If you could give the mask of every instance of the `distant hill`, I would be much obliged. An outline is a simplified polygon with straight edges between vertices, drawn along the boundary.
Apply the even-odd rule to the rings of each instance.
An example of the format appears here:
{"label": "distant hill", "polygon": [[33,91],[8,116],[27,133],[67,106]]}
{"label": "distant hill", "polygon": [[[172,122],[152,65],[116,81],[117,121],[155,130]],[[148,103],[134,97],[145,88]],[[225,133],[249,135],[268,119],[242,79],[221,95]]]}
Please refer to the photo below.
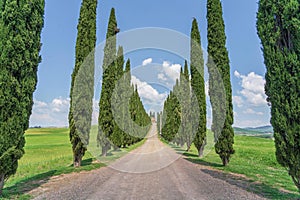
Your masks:
{"label": "distant hill", "polygon": [[261,127],[252,128],[250,127],[251,128],[246,128],[246,130],[251,130],[264,133],[273,133],[273,127],[271,126],[263,126]]}
{"label": "distant hill", "polygon": [[252,127],[244,128],[234,127],[235,134],[242,135],[253,136],[267,138],[273,138],[273,130],[272,126],[263,126],[261,127]]}

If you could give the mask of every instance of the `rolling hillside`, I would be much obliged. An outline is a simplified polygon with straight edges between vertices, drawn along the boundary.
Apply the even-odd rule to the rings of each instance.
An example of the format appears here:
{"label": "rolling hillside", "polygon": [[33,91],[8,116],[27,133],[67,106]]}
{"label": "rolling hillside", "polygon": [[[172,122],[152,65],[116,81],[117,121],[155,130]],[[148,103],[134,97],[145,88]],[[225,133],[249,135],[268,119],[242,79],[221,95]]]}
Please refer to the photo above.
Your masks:
{"label": "rolling hillside", "polygon": [[272,126],[263,126],[261,127],[256,127],[242,128],[234,127],[235,134],[242,135],[253,136],[267,138],[273,138],[273,130]]}

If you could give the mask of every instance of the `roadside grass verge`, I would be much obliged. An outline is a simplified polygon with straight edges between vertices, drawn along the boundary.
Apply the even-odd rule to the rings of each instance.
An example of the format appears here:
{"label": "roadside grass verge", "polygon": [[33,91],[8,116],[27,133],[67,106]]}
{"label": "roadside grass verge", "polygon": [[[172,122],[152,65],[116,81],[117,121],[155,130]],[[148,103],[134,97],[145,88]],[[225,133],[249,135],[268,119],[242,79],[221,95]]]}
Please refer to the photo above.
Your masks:
{"label": "roadside grass verge", "polygon": [[162,139],[163,142],[173,148],[177,153],[182,154],[186,160],[200,165],[209,166],[199,170],[210,175],[215,178],[221,179],[231,184],[269,199],[300,199],[300,196],[297,189],[285,168],[281,167],[278,163],[275,156],[275,148],[274,141],[271,139],[262,138],[250,136],[241,136],[239,135],[235,136],[235,141],[234,148],[236,152],[232,157],[228,166],[224,167],[223,168],[221,160],[215,152],[213,142],[213,137],[212,132],[208,131],[208,146],[210,147],[205,149],[205,156],[199,159],[197,150],[193,144],[189,152],[186,152],[186,147],[179,147],[173,144],[170,144]]}
{"label": "roadside grass verge", "polygon": [[[40,129],[29,129],[25,134],[26,140],[24,156],[19,161],[19,166],[16,174],[10,178],[5,184],[2,197],[0,199],[30,199],[31,197],[27,193],[43,184],[47,182],[51,177],[75,172],[86,171],[97,169],[107,165],[101,161],[97,160],[95,157],[100,154],[100,148],[95,146],[93,150],[98,152],[93,152],[87,151],[84,157],[83,156],[82,166],[78,168],[74,168],[72,164],[73,155],[71,145],[69,139],[69,128],[42,128]],[[127,148],[116,151],[111,150],[109,154],[113,155],[106,158],[112,161],[121,157],[127,153],[142,145],[146,141],[144,140]],[[96,127],[92,127],[91,136],[90,135],[91,144],[96,144]]]}

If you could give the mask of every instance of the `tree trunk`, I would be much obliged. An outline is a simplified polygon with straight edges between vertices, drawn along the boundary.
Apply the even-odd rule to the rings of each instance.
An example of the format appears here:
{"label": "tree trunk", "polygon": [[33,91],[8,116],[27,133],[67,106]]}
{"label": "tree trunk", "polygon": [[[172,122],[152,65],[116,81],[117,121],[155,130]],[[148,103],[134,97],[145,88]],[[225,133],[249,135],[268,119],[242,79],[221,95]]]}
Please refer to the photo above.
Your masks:
{"label": "tree trunk", "polygon": [[229,159],[226,157],[222,157],[223,166],[227,166],[229,162]]}
{"label": "tree trunk", "polygon": [[187,150],[185,151],[189,152],[190,150],[191,144],[188,140],[187,143]]}
{"label": "tree trunk", "polygon": [[298,177],[292,176],[292,179],[297,188],[298,188],[298,189],[300,193],[300,177]]}
{"label": "tree trunk", "polygon": [[107,156],[107,152],[106,147],[107,146],[102,147],[102,152],[101,156],[106,157]]}
{"label": "tree trunk", "polygon": [[4,186],[4,174],[0,174],[0,197],[2,194],[2,190]]}
{"label": "tree trunk", "polygon": [[81,166],[82,159],[82,155],[74,155],[74,167],[76,168]]}
{"label": "tree trunk", "polygon": [[201,144],[203,145],[199,148],[201,149],[198,149],[198,155],[201,159],[202,158],[204,154],[204,150],[205,144]]}
{"label": "tree trunk", "polygon": [[186,152],[189,152],[190,150],[190,146],[188,146]]}
{"label": "tree trunk", "polygon": [[113,147],[114,151],[118,151],[119,149],[119,147],[115,145]]}

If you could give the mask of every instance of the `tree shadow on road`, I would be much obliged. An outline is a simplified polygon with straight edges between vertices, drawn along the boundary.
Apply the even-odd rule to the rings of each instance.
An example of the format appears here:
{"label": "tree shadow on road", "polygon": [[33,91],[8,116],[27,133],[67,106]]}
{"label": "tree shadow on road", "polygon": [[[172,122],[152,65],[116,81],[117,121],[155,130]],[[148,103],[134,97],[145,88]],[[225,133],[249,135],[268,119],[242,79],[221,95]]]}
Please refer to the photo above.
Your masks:
{"label": "tree shadow on road", "polygon": [[225,173],[221,171],[210,169],[201,169],[201,171],[205,173],[210,175],[211,177],[225,181],[230,184],[238,187],[243,189],[244,190],[254,193],[261,197],[271,199],[299,199],[299,197],[297,194],[291,193],[284,191],[280,191],[280,190],[259,182],[256,182],[243,176],[239,176],[234,174]]}
{"label": "tree shadow on road", "polygon": [[[232,185],[234,185],[245,190],[256,194],[260,196],[261,197],[271,199],[294,199],[300,200],[299,195],[296,194],[288,191],[277,189],[263,183],[252,180],[243,175],[229,173],[219,170],[218,169],[222,169],[223,165],[217,163],[205,161],[201,159],[195,154],[187,152],[183,154],[185,155],[184,159],[190,162],[200,165],[205,166],[201,171],[205,173],[210,175],[211,177],[223,180]],[[217,168],[217,169],[213,169],[213,168]]]}
{"label": "tree shadow on road", "polygon": [[13,199],[17,199],[19,195],[20,196],[24,195],[29,192],[48,182],[50,178],[56,174],[57,170],[52,170],[47,172],[36,175],[18,182],[15,184],[9,187],[4,188],[3,193],[4,194],[3,196],[4,198]]}
{"label": "tree shadow on road", "polygon": [[48,182],[51,178],[51,177],[74,172],[87,171],[100,168],[101,167],[106,166],[102,163],[93,163],[94,159],[93,158],[90,158],[82,160],[82,165],[78,168],[74,168],[73,165],[69,165],[58,169],[54,169],[47,172],[42,173],[25,178],[24,179],[17,182],[13,185],[8,187],[5,187],[3,191],[3,197],[9,199],[19,199],[19,197],[23,197],[20,199],[30,199],[28,193],[33,190]]}
{"label": "tree shadow on road", "polygon": [[[183,153],[185,154],[183,155],[188,157],[184,158],[186,160],[193,163],[202,165],[206,166],[217,167],[221,167],[224,166],[218,163],[209,162],[202,160],[200,160],[198,156],[194,154],[187,153]],[[198,158],[199,159],[194,159],[190,157]]]}

